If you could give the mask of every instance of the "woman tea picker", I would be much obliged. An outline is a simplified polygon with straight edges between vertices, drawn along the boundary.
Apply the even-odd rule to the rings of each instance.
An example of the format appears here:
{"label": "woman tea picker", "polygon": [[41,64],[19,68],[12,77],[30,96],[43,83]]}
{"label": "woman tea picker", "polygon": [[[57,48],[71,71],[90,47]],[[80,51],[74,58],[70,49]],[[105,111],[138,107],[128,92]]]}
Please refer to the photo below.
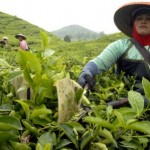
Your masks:
{"label": "woman tea picker", "polygon": [[[126,75],[134,76],[136,75],[137,82],[141,84],[142,78],[143,77],[144,77],[150,81],[150,47],[150,2],[132,2],[134,3],[129,3],[124,5],[117,10],[114,15],[114,21],[119,30],[120,30],[129,37],[127,38],[118,40],[112,43],[105,48],[102,53],[93,59],[88,62],[83,69],[78,79],[78,82],[83,88],[87,83],[89,87],[92,91],[94,84],[93,79],[96,75],[101,73],[107,70],[115,64],[117,64],[117,71],[118,73],[122,71],[124,71]],[[140,51],[138,49],[142,49],[141,51],[143,52],[145,48],[147,53],[146,56],[148,58],[144,58]]]}

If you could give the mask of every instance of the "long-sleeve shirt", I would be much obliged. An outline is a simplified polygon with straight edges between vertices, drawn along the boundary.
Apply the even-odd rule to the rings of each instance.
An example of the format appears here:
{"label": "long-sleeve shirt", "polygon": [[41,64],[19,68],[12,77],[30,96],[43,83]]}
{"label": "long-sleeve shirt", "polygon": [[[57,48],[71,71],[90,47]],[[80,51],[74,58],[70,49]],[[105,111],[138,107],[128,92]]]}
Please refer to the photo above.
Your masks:
{"label": "long-sleeve shirt", "polygon": [[[129,38],[125,38],[127,39],[122,39],[114,42],[109,45],[104,49],[102,53],[92,60],[91,61],[95,63],[97,67],[99,72],[103,72],[107,70],[113,66],[114,64],[118,64],[120,70],[124,71],[128,74],[130,75],[134,75],[136,74],[138,75],[140,79],[144,76],[150,80],[150,66],[144,61],[142,56],[135,46],[136,45],[132,45],[132,46],[128,51],[127,53],[125,52],[131,44],[131,42]],[[150,46],[145,46],[145,47],[150,53]]]}
{"label": "long-sleeve shirt", "polygon": [[24,50],[28,50],[29,49],[26,41],[24,40],[23,39],[20,43],[20,48]]}

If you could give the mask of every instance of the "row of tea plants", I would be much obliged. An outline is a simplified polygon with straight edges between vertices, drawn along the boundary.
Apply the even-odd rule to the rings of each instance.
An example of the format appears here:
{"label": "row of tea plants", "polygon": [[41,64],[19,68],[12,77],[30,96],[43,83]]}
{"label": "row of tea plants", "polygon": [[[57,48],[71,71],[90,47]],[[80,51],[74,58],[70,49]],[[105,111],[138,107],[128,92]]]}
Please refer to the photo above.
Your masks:
{"label": "row of tea plants", "polygon": [[[83,89],[79,92],[76,91],[76,97],[80,104],[77,112],[66,122],[58,122],[58,103],[56,83],[61,79],[66,78],[70,78],[76,82],[77,77],[82,68],[75,64],[71,66],[71,70],[68,69],[65,61],[65,57],[59,57],[54,50],[48,49],[46,47],[48,43],[48,37],[43,33],[41,33],[43,44],[41,49],[35,53],[33,52],[19,51],[17,54],[17,61],[18,65],[12,65],[7,59],[0,59],[0,119],[0,149],[3,150],[49,150],[115,150],[132,150],[130,149],[142,150],[149,149],[150,132],[149,130],[150,126],[149,115],[149,104],[145,106],[143,97],[140,93],[133,91],[132,83],[134,83],[134,77],[129,78],[125,78],[124,73],[119,76],[114,75],[112,69],[101,75],[96,77],[96,84],[94,93],[89,91],[88,97],[84,97],[87,91]],[[32,99],[27,100],[25,99],[19,99],[16,92],[11,84],[14,78],[18,77],[22,75],[33,92]],[[107,105],[107,101],[123,99],[123,98],[128,97],[129,103],[123,107],[118,108],[114,108],[110,105]],[[150,83],[147,79],[143,78],[142,83],[147,100],[150,100]],[[20,87],[18,91],[22,90],[26,87]]]}

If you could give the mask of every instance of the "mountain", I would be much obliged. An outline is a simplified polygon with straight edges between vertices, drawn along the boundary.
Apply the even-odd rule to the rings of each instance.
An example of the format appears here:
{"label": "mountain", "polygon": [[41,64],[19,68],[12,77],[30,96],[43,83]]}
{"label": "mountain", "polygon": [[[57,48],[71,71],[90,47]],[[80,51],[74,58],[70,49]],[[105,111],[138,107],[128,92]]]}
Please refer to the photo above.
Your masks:
{"label": "mountain", "polygon": [[60,38],[64,40],[65,36],[68,36],[69,37],[71,41],[87,41],[101,38],[101,37],[105,36],[104,32],[102,32],[98,33],[90,30],[79,25],[70,25],[65,27],[64,27],[60,29],[53,31],[51,32],[55,35]]}

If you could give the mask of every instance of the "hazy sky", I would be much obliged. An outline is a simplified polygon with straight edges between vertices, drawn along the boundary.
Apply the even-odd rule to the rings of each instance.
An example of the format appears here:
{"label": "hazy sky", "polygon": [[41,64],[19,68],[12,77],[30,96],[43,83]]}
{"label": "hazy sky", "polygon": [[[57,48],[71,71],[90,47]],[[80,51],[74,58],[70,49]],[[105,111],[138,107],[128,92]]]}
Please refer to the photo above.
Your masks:
{"label": "hazy sky", "polygon": [[[129,2],[138,1],[136,0],[0,0],[0,11],[14,16],[14,15],[29,22],[38,26],[48,31],[53,31],[69,25],[76,24],[80,25],[93,31],[99,32],[104,31],[107,35],[107,33],[111,33],[118,32],[118,31],[114,24],[113,20],[113,16],[116,9],[125,3]],[[137,2],[144,1],[150,1],[148,0],[141,0]]]}

